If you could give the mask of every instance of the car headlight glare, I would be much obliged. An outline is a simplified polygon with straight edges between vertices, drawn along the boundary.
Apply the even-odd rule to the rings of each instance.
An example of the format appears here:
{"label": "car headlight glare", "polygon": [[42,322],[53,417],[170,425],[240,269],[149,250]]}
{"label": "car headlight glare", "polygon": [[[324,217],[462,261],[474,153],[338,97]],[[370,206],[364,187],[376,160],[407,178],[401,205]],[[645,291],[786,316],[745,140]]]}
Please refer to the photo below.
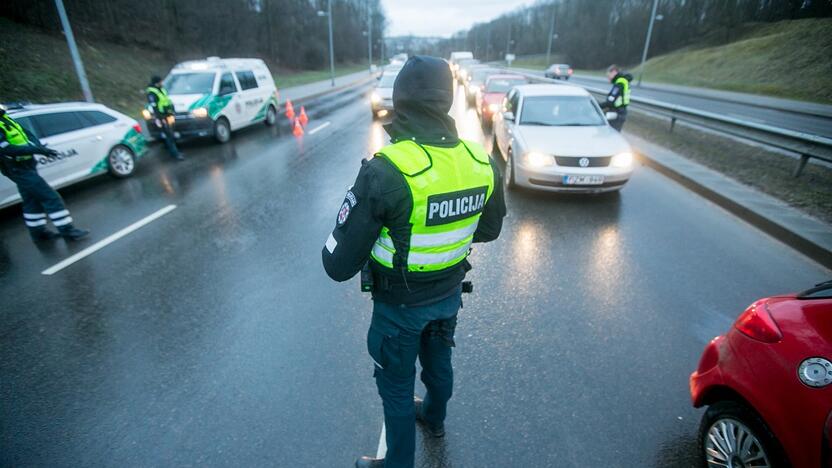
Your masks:
{"label": "car headlight glare", "polygon": [[199,107],[191,111],[191,113],[194,117],[199,118],[204,118],[208,116],[208,113],[207,109],[203,107]]}
{"label": "car headlight glare", "polygon": [[145,109],[142,109],[141,113],[142,117],[146,120],[150,120],[152,119],[152,115],[149,110]]}
{"label": "car headlight glare", "polygon": [[381,96],[377,93],[375,93],[375,92],[371,94],[371,102],[375,104],[380,103],[382,100]]}
{"label": "car headlight glare", "polygon": [[496,113],[499,109],[499,104],[495,103],[492,103],[488,105],[488,110],[492,113]]}
{"label": "car headlight glare", "polygon": [[537,152],[530,152],[525,155],[526,164],[531,167],[535,168],[539,168],[554,165],[554,158],[550,155],[545,154]]}
{"label": "car headlight glare", "polygon": [[633,161],[633,157],[632,153],[628,152],[624,152],[616,155],[612,158],[611,165],[617,168],[628,168],[632,166]]}

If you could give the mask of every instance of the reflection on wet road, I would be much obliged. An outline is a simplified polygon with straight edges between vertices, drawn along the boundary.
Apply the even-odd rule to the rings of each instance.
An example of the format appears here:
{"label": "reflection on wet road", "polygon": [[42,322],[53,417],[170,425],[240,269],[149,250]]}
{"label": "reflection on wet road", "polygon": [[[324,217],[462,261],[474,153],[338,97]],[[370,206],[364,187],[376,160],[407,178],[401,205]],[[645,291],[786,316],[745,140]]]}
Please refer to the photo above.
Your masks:
{"label": "reflection on wet road", "polygon": [[[135,178],[121,181],[98,179],[64,192],[78,222],[94,228],[92,243],[169,204],[177,210],[50,277],[39,272],[85,247],[59,243],[38,249],[32,246],[13,209],[0,218],[0,273],[3,302],[0,320],[0,466],[350,466],[357,455],[376,453],[382,413],[364,343],[371,305],[354,280],[340,285],[328,280],[320,264],[320,249],[362,160],[387,142],[381,123],[371,121],[367,98],[352,96],[312,116],[311,129],[328,120],[331,126],[297,141],[286,129],[257,128],[239,133],[224,147],[201,141],[187,145],[189,160],[179,165],[155,152],[140,164]],[[699,412],[690,407],[686,382],[707,339],[726,330],[741,309],[758,297],[799,289],[828,277],[830,272],[647,168],[639,168],[622,193],[591,197],[512,191],[504,233],[497,242],[476,246],[472,257],[475,293],[464,298],[454,355],[457,381],[444,440],[419,442],[419,466],[691,466]],[[462,137],[483,141],[475,113],[460,103],[452,110]]]}

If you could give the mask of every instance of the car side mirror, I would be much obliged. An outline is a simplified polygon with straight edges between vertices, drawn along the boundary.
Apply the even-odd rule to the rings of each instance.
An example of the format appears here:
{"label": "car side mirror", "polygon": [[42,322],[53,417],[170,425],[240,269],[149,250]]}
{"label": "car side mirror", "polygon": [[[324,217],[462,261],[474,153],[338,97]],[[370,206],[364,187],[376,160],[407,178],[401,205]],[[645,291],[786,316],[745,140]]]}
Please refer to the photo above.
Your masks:
{"label": "car side mirror", "polygon": [[510,111],[506,111],[501,115],[503,115],[503,119],[507,121],[514,122],[515,118],[514,113]]}
{"label": "car side mirror", "polygon": [[616,112],[606,112],[605,115],[607,121],[609,121],[616,120],[618,117],[618,113]]}

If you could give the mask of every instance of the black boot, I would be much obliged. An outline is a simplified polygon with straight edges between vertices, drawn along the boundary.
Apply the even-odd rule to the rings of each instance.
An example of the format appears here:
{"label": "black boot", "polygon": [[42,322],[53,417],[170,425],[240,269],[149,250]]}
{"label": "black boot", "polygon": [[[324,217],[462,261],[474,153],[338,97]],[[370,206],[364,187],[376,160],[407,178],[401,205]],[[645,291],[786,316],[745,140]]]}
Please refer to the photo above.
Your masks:
{"label": "black boot", "polygon": [[89,231],[76,228],[72,224],[68,224],[59,228],[60,235],[65,239],[75,241],[87,236],[89,233]]}
{"label": "black boot", "polygon": [[355,462],[355,468],[384,468],[384,459],[379,459],[363,456]]}
{"label": "black boot", "polygon": [[40,241],[45,241],[54,239],[60,236],[60,234],[45,227],[40,227],[38,228],[30,228],[29,232],[32,239],[37,242]]}
{"label": "black boot", "polygon": [[417,396],[414,396],[414,403],[416,415],[416,420],[431,437],[438,438],[442,438],[445,434],[444,423],[440,423],[439,425],[433,425],[424,419],[423,408],[423,400]]}

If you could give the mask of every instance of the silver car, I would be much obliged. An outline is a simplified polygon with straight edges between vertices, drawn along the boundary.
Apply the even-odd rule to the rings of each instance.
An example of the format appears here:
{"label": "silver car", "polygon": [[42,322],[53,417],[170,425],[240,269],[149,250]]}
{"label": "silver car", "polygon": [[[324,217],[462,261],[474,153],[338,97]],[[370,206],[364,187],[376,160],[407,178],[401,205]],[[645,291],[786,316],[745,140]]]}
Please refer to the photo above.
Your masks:
{"label": "silver car", "polygon": [[371,107],[373,119],[386,117],[388,114],[392,113],[394,109],[392,96],[394,83],[400,69],[396,69],[392,71],[385,71],[380,77],[377,84],[374,88],[370,98],[371,102]]}
{"label": "silver car", "polygon": [[520,85],[510,90],[503,102],[502,111],[494,114],[493,152],[502,156],[506,163],[505,178],[508,189],[519,186],[550,191],[596,193],[620,190],[629,179],[633,170],[633,155],[629,144],[608,122],[596,101],[586,90],[576,86],[545,84]]}

